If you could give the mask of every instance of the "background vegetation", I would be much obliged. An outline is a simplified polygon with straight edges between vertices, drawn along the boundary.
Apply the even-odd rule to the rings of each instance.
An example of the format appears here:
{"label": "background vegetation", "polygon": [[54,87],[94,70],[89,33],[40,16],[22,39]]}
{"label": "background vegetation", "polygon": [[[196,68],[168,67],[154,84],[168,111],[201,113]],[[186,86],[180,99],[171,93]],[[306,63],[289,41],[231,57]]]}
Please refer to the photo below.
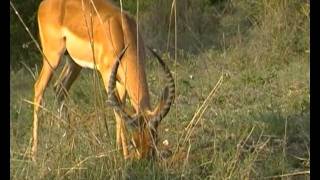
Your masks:
{"label": "background vegetation", "polygon": [[[27,102],[33,98],[33,85],[41,67],[41,55],[10,7],[10,67],[11,71],[10,136],[10,169],[11,179],[178,179],[260,179],[264,178],[309,179],[310,151],[310,135],[309,44],[309,0],[263,0],[259,1],[247,0],[189,0],[177,1],[177,61],[174,60],[174,16],[170,16],[172,1],[166,0],[139,0],[139,25],[146,43],[160,50],[176,76],[177,95],[174,106],[159,128],[160,139],[159,148],[168,149],[174,153],[168,158],[154,162],[129,160],[125,162],[115,147],[114,118],[111,109],[104,103],[106,98],[100,76],[90,71],[84,70],[69,92],[70,96],[66,103],[69,108],[67,117],[60,117],[57,111],[58,106],[52,88],[47,88],[44,109],[41,113],[41,125],[38,164],[31,162],[27,156],[30,145],[32,118],[32,105]],[[36,11],[40,0],[15,0],[13,2],[33,35],[37,37]],[[147,67],[148,78],[152,99],[156,100],[162,85],[161,70],[155,60],[148,56]],[[124,8],[135,17],[137,12],[136,1],[123,1]],[[221,77],[224,77],[221,85],[214,95],[209,94]],[[162,145],[163,140],[168,140],[169,146]]]}

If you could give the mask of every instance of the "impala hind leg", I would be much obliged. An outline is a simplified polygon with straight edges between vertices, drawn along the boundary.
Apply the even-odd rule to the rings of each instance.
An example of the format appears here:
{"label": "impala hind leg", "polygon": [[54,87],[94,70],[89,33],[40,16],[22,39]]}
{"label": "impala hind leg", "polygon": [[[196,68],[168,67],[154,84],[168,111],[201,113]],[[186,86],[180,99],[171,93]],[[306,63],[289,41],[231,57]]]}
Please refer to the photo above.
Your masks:
{"label": "impala hind leg", "polygon": [[42,1],[39,6],[38,13],[38,26],[43,55],[43,65],[41,71],[37,80],[34,86],[34,112],[32,136],[32,140],[31,155],[34,162],[38,144],[38,123],[39,125],[38,117],[38,113],[45,90],[51,78],[53,73],[57,67],[60,61],[62,55],[65,51],[65,38],[63,37],[61,25],[61,18],[59,18],[59,15],[52,15],[50,10],[54,4],[58,4],[56,2],[52,3],[49,1]]}
{"label": "impala hind leg", "polygon": [[62,38],[58,38],[54,36],[43,36],[45,35],[40,33],[40,36],[42,44],[44,57],[43,60],[43,65],[40,73],[36,82],[34,86],[34,115],[33,122],[32,139],[32,143],[31,154],[33,161],[35,161],[36,151],[37,153],[38,137],[38,123],[39,125],[38,117],[38,113],[45,90],[49,83],[53,74],[60,62],[61,58],[62,55],[65,50],[65,46],[64,39]]}
{"label": "impala hind leg", "polygon": [[60,59],[60,54],[56,53],[56,54],[47,55],[48,60],[51,64],[49,65],[47,61],[43,59],[43,65],[41,71],[37,80],[34,86],[34,114],[33,125],[32,138],[32,142],[31,155],[33,160],[35,161],[35,156],[37,151],[38,137],[38,115],[39,107],[40,107],[44,92],[52,76],[53,72],[56,68],[59,63]]}
{"label": "impala hind leg", "polygon": [[74,81],[75,81],[79,74],[82,68],[78,65],[72,60],[71,61],[70,57],[66,57],[66,62],[63,68],[59,77],[56,81],[54,85],[54,88],[58,102],[61,107],[59,109],[60,113],[64,113],[66,109],[65,108],[64,103],[63,103],[68,94],[68,92]]}

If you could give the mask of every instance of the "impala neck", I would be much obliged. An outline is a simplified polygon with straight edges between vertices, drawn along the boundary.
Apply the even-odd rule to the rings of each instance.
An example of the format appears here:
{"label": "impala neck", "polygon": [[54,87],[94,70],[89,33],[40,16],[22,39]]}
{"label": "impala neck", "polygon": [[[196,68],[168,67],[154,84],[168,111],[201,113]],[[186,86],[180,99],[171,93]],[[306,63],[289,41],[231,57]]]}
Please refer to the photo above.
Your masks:
{"label": "impala neck", "polygon": [[119,68],[118,75],[117,79],[124,85],[126,89],[133,107],[134,108],[136,112],[142,112],[140,111],[150,110],[150,102],[149,92],[144,69],[144,63],[142,59],[137,60],[137,58],[133,57],[124,57],[123,61]]}
{"label": "impala neck", "polygon": [[[143,40],[139,34],[138,40],[137,42],[136,24],[130,19],[125,19],[122,27],[124,36],[124,45],[122,46],[129,45],[126,53],[124,56],[118,71],[118,79],[125,87],[128,93],[131,102],[133,107],[137,113],[144,111],[150,111],[150,101],[148,85],[147,83],[145,69],[145,52]],[[131,28],[128,27],[131,26]]]}

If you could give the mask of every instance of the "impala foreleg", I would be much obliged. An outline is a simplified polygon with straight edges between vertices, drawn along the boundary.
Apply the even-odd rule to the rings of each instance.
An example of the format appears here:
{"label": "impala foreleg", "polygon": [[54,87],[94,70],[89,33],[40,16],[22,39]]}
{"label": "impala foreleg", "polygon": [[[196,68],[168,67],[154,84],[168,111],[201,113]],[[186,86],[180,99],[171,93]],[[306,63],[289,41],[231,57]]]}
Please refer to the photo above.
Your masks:
{"label": "impala foreleg", "polygon": [[[128,151],[128,147],[126,135],[126,130],[125,125],[123,120],[118,113],[114,111],[116,119],[116,140],[118,149],[123,149],[123,154],[125,159],[128,158],[129,154]],[[123,104],[125,104],[126,96],[126,91],[124,87],[124,86],[119,83],[116,84],[116,85],[118,97]]]}

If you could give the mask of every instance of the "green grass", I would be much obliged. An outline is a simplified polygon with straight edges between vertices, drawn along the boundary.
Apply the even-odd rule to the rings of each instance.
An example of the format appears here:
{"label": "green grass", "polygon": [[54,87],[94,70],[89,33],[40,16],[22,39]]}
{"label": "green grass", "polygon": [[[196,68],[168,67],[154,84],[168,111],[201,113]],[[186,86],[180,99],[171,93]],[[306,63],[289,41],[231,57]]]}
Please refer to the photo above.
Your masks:
{"label": "green grass", "polygon": [[[25,67],[11,70],[10,97],[10,179],[261,179],[267,177],[279,178],[282,174],[284,179],[310,179],[310,133],[309,46],[309,4],[303,1],[258,1],[240,0],[238,1],[222,1],[221,17],[214,33],[215,39],[214,43],[222,42],[216,46],[210,46],[204,43],[197,33],[184,32],[178,39],[182,46],[198,46],[191,51],[179,49],[177,63],[164,53],[165,60],[176,77],[176,98],[170,112],[160,125],[158,131],[160,139],[158,146],[162,148],[169,148],[174,154],[166,159],[155,161],[124,160],[120,152],[116,150],[115,137],[115,120],[112,109],[105,103],[106,96],[100,77],[87,70],[83,70],[71,89],[66,103],[68,107],[68,117],[59,117],[58,106],[51,86],[46,90],[44,105],[46,109],[40,112],[39,150],[37,164],[25,157],[30,148],[33,106],[27,102],[33,100],[33,87],[39,68],[31,68],[33,75]],[[153,105],[157,100],[164,82],[160,68],[155,59],[147,58],[148,82]],[[222,75],[223,81],[213,96],[209,95]],[[211,34],[206,32],[207,41],[211,41]],[[161,143],[168,139],[168,147]],[[196,39],[181,38],[185,35]],[[188,16],[191,24],[193,16]],[[183,17],[179,22],[183,23]],[[158,38],[147,40],[152,41]]]}

